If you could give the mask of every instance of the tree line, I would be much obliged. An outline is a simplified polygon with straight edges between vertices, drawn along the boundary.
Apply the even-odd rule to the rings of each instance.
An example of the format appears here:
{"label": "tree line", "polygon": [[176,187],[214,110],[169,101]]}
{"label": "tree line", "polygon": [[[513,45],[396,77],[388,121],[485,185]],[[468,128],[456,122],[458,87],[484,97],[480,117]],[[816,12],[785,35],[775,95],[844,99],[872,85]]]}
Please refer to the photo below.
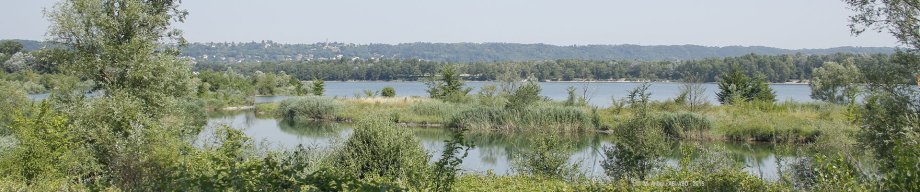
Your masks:
{"label": "tree line", "polygon": [[[359,44],[332,42],[305,44],[286,44],[271,41],[249,42],[191,43],[181,49],[181,56],[204,62],[220,62],[229,63],[275,61],[332,60],[343,58],[376,59],[419,59],[431,61],[468,63],[481,62],[571,59],[590,60],[641,60],[645,61],[668,60],[688,60],[715,57],[735,57],[753,53],[767,55],[795,54],[800,53],[808,55],[824,55],[838,53],[869,54],[879,53],[888,54],[893,53],[895,49],[888,47],[839,47],[823,49],[787,49],[759,46],[737,46],[715,47],[692,45],[570,45],[566,46],[543,44],[497,43],[429,43],[425,42],[392,44]],[[33,50],[46,46],[40,41],[17,40],[25,45],[26,50]]]}
{"label": "tree line", "polygon": [[[747,75],[763,75],[768,82],[784,82],[808,80],[812,78],[814,70],[830,62],[839,63],[853,63],[858,66],[881,65],[889,62],[889,55],[881,54],[856,54],[840,53],[825,55],[808,55],[799,53],[782,55],[764,55],[750,54],[736,57],[710,58],[696,60],[678,61],[597,60],[557,60],[502,62],[483,62],[460,64],[458,69],[465,80],[497,80],[502,74],[513,73],[521,78],[542,81],[606,80],[630,80],[675,81],[684,79],[691,75],[699,77],[701,81],[714,82],[718,80],[718,76],[729,72],[733,67]],[[416,80],[436,74],[443,65],[455,63],[428,61],[413,59],[388,59],[366,60],[344,58],[335,60],[260,62],[229,64],[217,62],[200,62],[195,65],[194,70],[211,70],[220,71],[232,69],[245,74],[253,74],[257,72],[284,72],[302,80],[318,79],[331,80],[370,80],[379,81],[402,80]]]}

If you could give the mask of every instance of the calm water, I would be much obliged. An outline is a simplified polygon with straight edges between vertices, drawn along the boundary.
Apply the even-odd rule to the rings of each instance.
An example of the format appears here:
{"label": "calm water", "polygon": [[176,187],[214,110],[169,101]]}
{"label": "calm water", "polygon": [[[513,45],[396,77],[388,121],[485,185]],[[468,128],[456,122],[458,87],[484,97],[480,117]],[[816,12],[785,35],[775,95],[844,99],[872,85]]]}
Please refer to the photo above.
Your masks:
{"label": "calm water", "polygon": [[[555,100],[563,100],[567,98],[567,91],[568,87],[573,86],[577,88],[580,95],[584,86],[588,88],[587,97],[592,105],[603,107],[611,106],[612,98],[619,99],[625,97],[629,90],[641,85],[643,83],[594,82],[588,83],[563,82],[541,82],[542,91],[541,95],[548,97]],[[428,96],[425,84],[421,82],[326,82],[326,90],[325,95],[329,96],[344,97],[353,97],[357,94],[362,95],[364,90],[371,90],[378,91],[387,86],[391,86],[395,88],[398,96]],[[769,86],[776,92],[778,101],[798,101],[802,102],[813,101],[810,97],[810,89],[808,85],[800,84],[773,84]],[[679,94],[681,83],[652,83],[648,91],[652,93],[651,99],[656,100],[672,99]],[[716,84],[709,83],[703,85],[706,89],[707,96],[711,103],[718,104],[716,94],[719,90]],[[474,88],[473,93],[478,92],[480,87],[494,83],[492,82],[466,82],[466,86]]]}
{"label": "calm water", "polygon": [[[326,148],[342,142],[351,135],[352,130],[348,125],[342,124],[294,123],[278,120],[268,116],[257,115],[251,110],[231,113],[215,114],[209,117],[208,126],[226,125],[243,130],[256,141],[268,145],[272,148],[289,148],[301,144],[310,147]],[[468,156],[463,160],[462,169],[467,172],[484,172],[491,171],[497,174],[512,174],[511,160],[515,153],[530,146],[527,135],[472,134],[466,138],[474,142],[475,148],[471,149]],[[740,143],[728,143],[718,142],[705,144],[708,147],[721,147],[712,149],[729,152],[734,159],[747,165],[746,170],[753,175],[769,179],[777,179],[778,159],[792,160],[794,156],[786,156],[775,153],[772,146]],[[599,134],[593,134],[562,139],[576,146],[571,152],[570,162],[580,164],[582,171],[591,176],[603,176],[604,172],[600,162],[605,158],[603,152],[605,147],[611,146],[612,138],[608,136]],[[423,147],[427,150],[434,160],[439,157],[444,145],[444,141],[450,139],[450,132],[442,128],[407,128],[412,130],[419,139]],[[677,157],[676,153],[669,158],[668,163],[675,164]]]}
{"label": "calm water", "polygon": [[[597,82],[585,83],[562,82],[541,82],[542,91],[540,95],[556,100],[563,100],[567,98],[567,88],[573,86],[578,89],[577,93],[582,94],[583,88],[587,87],[587,97],[592,105],[603,107],[610,106],[613,98],[619,99],[625,97],[628,91],[642,84],[638,83]],[[398,96],[415,96],[428,97],[426,84],[419,82],[326,82],[325,95],[335,97],[353,97],[357,94],[362,96],[364,90],[378,91],[387,86],[394,87]],[[810,89],[808,85],[796,84],[772,84],[771,87],[776,93],[778,101],[797,101],[804,102],[813,101],[810,97]],[[656,100],[672,99],[679,94],[681,83],[652,83],[648,91],[652,93],[651,99]],[[718,104],[716,93],[719,89],[716,84],[704,84],[710,104]],[[277,102],[288,98],[288,96],[256,96],[255,103]],[[480,87],[494,83],[492,82],[466,82],[467,86],[474,88],[472,94],[478,92]],[[29,94],[29,98],[35,101],[46,99],[50,94],[44,94]]]}

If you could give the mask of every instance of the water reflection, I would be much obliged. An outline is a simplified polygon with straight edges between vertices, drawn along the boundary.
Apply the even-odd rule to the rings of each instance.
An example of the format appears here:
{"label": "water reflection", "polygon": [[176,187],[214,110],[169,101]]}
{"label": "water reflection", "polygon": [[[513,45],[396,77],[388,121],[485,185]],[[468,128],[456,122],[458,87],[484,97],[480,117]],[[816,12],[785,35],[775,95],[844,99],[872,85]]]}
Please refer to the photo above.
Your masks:
{"label": "water reflection", "polygon": [[[282,149],[294,147],[299,144],[307,146],[326,148],[334,146],[350,136],[353,129],[347,124],[312,122],[298,122],[280,121],[268,115],[258,115],[252,110],[235,112],[210,114],[207,126],[228,125],[242,130],[256,141],[265,143],[273,147]],[[464,171],[483,173],[489,171],[498,174],[512,174],[512,160],[520,153],[533,147],[533,135],[522,134],[467,133],[466,138],[476,146],[470,150],[461,167]],[[792,147],[780,147],[768,144],[754,144],[730,142],[706,142],[698,144],[705,148],[716,149],[727,154],[735,161],[747,166],[746,171],[756,176],[773,180],[778,178],[778,162],[786,162],[795,158]],[[558,143],[574,146],[563,151],[570,156],[568,163],[577,163],[585,175],[599,178],[605,174],[600,162],[605,159],[604,148],[613,146],[615,140],[612,136],[599,134],[583,134],[581,135],[560,135]],[[406,128],[412,130],[434,161],[439,157],[447,140],[451,139],[451,131],[441,128]],[[664,156],[666,164],[675,165],[680,156],[679,145],[670,145]]]}

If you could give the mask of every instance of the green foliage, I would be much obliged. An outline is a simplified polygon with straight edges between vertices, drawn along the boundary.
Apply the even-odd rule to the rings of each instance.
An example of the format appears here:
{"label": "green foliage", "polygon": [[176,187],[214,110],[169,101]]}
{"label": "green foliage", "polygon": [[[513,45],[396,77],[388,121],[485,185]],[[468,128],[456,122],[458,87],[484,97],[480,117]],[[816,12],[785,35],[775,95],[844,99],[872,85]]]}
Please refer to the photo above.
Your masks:
{"label": "green foliage", "polygon": [[208,101],[208,106],[215,107],[221,107],[227,105],[248,105],[253,103],[252,96],[256,95],[256,88],[250,81],[248,77],[239,74],[232,70],[229,70],[224,72],[206,71],[197,72],[196,79],[200,82],[197,82],[197,96]]}
{"label": "green foliage", "polygon": [[445,141],[444,150],[441,157],[434,165],[432,169],[433,173],[433,178],[431,184],[431,189],[434,191],[448,191],[452,190],[454,185],[456,182],[458,174],[461,170],[460,166],[462,163],[464,158],[467,157],[469,151],[473,146],[472,142],[467,141],[464,136],[465,129],[461,129],[453,132],[452,139]]}
{"label": "green foliage", "polygon": [[647,89],[652,85],[648,83],[644,83],[636,88],[630,90],[626,98],[624,103],[631,108],[636,109],[641,111],[647,109],[651,94]]}
{"label": "green foliage", "polygon": [[174,22],[182,22],[187,12],[178,8],[178,1],[147,1],[127,0],[116,3],[96,0],[74,0],[58,2],[47,15],[52,22],[49,33],[53,41],[74,52],[74,61],[68,64],[65,71],[71,71],[83,78],[95,81],[105,92],[107,96],[120,93],[129,93],[142,100],[143,107],[151,114],[166,108],[161,101],[170,97],[181,97],[190,95],[189,79],[191,75],[189,61],[176,58],[176,48],[168,45],[179,45],[184,44],[181,32],[169,26]]}
{"label": "green foliage", "polygon": [[579,167],[577,164],[571,165],[568,162],[571,155],[570,151],[576,147],[570,142],[563,142],[558,133],[548,132],[537,130],[535,134],[529,136],[531,148],[525,149],[518,153],[512,163],[514,164],[513,168],[517,173],[531,176],[547,178],[575,180],[581,178]]}
{"label": "green foliage", "polygon": [[79,135],[74,134],[76,127],[62,114],[52,111],[48,103],[44,102],[33,117],[25,117],[17,109],[15,113],[15,120],[9,127],[12,134],[18,141],[14,148],[9,151],[0,152],[0,170],[5,173],[2,179],[16,181],[36,186],[51,185],[64,185],[73,182],[89,173],[94,167],[87,146],[77,142]]}
{"label": "green foliage", "polygon": [[[646,190],[653,191],[788,191],[788,189],[778,186],[749,174],[744,171],[741,166],[731,160],[727,154],[717,151],[703,150],[696,147],[692,147],[682,146],[681,155],[682,158],[678,164],[678,167],[667,167],[654,177],[645,182],[640,183]],[[699,157],[692,161],[692,157]]]}
{"label": "green foliage", "polygon": [[892,151],[890,164],[891,168],[884,170],[886,174],[882,180],[882,188],[886,190],[899,191],[915,191],[920,190],[920,176],[916,172],[920,167],[920,154],[920,135],[914,134],[903,139],[897,142]]}
{"label": "green foliage", "polygon": [[702,137],[703,132],[711,129],[714,125],[710,120],[703,116],[692,113],[663,113],[665,114],[656,115],[657,120],[663,130],[664,133],[673,138],[687,138],[698,137]]}
{"label": "green foliage", "polygon": [[8,55],[12,55],[16,53],[21,51],[23,49],[23,45],[19,42],[10,40],[2,40],[4,41],[0,41],[0,53]]}
{"label": "green foliage", "polygon": [[528,83],[516,89],[512,94],[507,96],[508,102],[505,107],[508,109],[522,109],[528,107],[537,101],[541,99],[540,93],[541,89],[539,85],[533,82],[528,82]]}
{"label": "green foliage", "polygon": [[739,101],[748,102],[757,101],[775,102],[775,94],[761,75],[751,78],[745,75],[739,70],[736,69],[731,72],[722,75],[718,85],[720,90],[717,94],[718,100],[723,104],[735,104]]}
{"label": "green foliage", "polygon": [[808,83],[811,88],[811,97],[818,100],[826,101],[841,104],[856,102],[855,100],[859,90],[860,77],[862,76],[856,66],[851,63],[846,63],[842,65],[834,62],[824,63],[824,66],[816,69],[813,73],[813,79]]}
{"label": "green foliage", "polygon": [[379,117],[371,117],[359,120],[351,137],[345,141],[344,145],[333,158],[333,166],[342,173],[358,179],[373,181],[378,179],[397,181],[400,186],[418,188],[422,187],[424,180],[429,172],[427,165],[429,157],[415,137],[405,129],[397,128],[394,123],[386,121]]}
{"label": "green foliage", "polygon": [[368,90],[363,90],[364,96],[368,98],[377,97],[375,96],[379,95],[379,92],[378,91]]}
{"label": "green foliage", "polygon": [[342,110],[343,106],[334,100],[329,98],[314,96],[305,96],[303,97],[296,97],[287,99],[280,102],[276,111],[277,115],[285,119],[294,120],[335,120],[337,114]]}
{"label": "green foliage", "polygon": [[434,77],[425,83],[428,85],[428,92],[431,98],[452,102],[457,102],[464,101],[467,95],[472,89],[464,86],[457,68],[453,66],[444,66],[440,71],[438,76]]}
{"label": "green foliage", "polygon": [[482,86],[476,96],[477,102],[479,105],[486,106],[505,106],[507,103],[507,99],[500,96],[496,85],[492,84]]}
{"label": "green foliage", "polygon": [[646,116],[638,116],[620,124],[614,132],[618,139],[614,146],[604,149],[606,159],[601,162],[606,174],[615,180],[644,180],[655,169],[660,166],[663,154],[667,144],[665,136],[658,124],[652,117]]}
{"label": "green foliage", "polygon": [[302,95],[304,91],[302,83],[297,80],[291,76],[288,75],[283,71],[279,73],[264,73],[258,70],[252,77],[252,84],[256,90],[258,95]]}
{"label": "green foliage", "polygon": [[436,123],[437,122],[447,122],[455,115],[467,110],[471,109],[473,107],[466,105],[462,104],[452,103],[435,100],[430,101],[413,103],[409,107],[410,112],[416,115],[426,116],[431,117],[428,119],[437,119]]}
{"label": "green foliage", "polygon": [[863,171],[858,168],[855,162],[845,156],[841,155],[823,156],[825,155],[817,155],[814,157],[815,165],[815,185],[812,190],[823,191],[837,191],[846,190],[867,191],[872,188],[872,181],[866,180],[865,175],[863,175]]}
{"label": "green foliage", "polygon": [[311,93],[316,96],[322,96],[324,95],[325,87],[324,81],[321,79],[314,79],[312,82],[312,84]]}
{"label": "green foliage", "polygon": [[24,71],[31,69],[34,62],[34,57],[28,53],[19,52],[9,56],[2,64],[2,69],[7,72],[14,73]]}
{"label": "green foliage", "polygon": [[491,107],[478,107],[461,112],[452,117],[448,125],[451,127],[463,128],[467,128],[478,131],[502,131],[506,132],[525,131],[542,128],[548,128],[551,130],[561,132],[584,132],[592,129],[593,125],[590,117],[586,112],[581,109],[573,107],[551,106],[541,106],[522,109],[507,109]]}
{"label": "green foliage", "polygon": [[0,80],[0,111],[4,111],[4,113],[0,113],[0,135],[6,135],[7,133],[6,126],[13,122],[15,116],[13,112],[21,109],[25,109],[30,102],[23,91],[10,83],[10,82],[4,80]]}
{"label": "green foliage", "polygon": [[388,86],[386,87],[385,87],[380,91],[380,95],[384,97],[395,97],[396,95],[396,93],[395,88]]}

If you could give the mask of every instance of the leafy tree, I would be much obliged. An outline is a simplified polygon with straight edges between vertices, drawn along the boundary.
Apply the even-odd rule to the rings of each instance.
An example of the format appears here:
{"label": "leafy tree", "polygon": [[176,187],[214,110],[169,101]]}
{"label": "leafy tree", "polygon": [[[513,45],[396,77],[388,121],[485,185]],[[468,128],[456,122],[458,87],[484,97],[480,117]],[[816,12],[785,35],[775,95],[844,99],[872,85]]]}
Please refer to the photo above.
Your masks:
{"label": "leafy tree", "polygon": [[775,94],[766,81],[764,77],[760,76],[753,78],[746,76],[738,70],[733,70],[732,72],[722,75],[719,82],[718,86],[720,90],[717,94],[718,100],[723,104],[734,104],[739,101],[745,102],[756,101],[762,101],[775,102]]}
{"label": "leafy tree", "polygon": [[464,87],[464,83],[461,78],[455,66],[444,66],[440,71],[439,75],[426,82],[428,86],[428,92],[431,98],[433,98],[451,102],[458,102],[463,100],[472,89],[470,88]]}
{"label": "leafy tree", "polygon": [[48,32],[53,42],[62,45],[74,53],[74,62],[70,63],[65,71],[71,71],[80,76],[97,82],[107,95],[122,94],[130,94],[142,100],[144,106],[152,112],[159,110],[170,104],[169,98],[187,96],[191,93],[189,85],[190,71],[190,62],[177,58],[177,45],[184,45],[185,41],[181,36],[181,31],[170,27],[173,22],[183,22],[187,12],[178,8],[179,1],[172,0],[158,1],[126,0],[71,0],[60,2],[54,5],[54,9],[47,14],[52,22]]}
{"label": "leafy tree", "polygon": [[311,93],[314,95],[319,96],[323,96],[324,94],[324,81],[321,79],[314,79],[312,82],[312,88]]}
{"label": "leafy tree", "polygon": [[385,87],[381,90],[380,95],[384,97],[395,97],[396,95],[395,89],[392,87],[386,86],[388,87]]}
{"label": "leafy tree", "polygon": [[920,126],[920,94],[914,84],[920,68],[920,35],[917,31],[920,25],[917,19],[920,14],[920,1],[912,0],[844,0],[856,13],[850,17],[851,23],[851,32],[858,35],[869,29],[880,31],[888,31],[901,43],[907,46],[907,51],[897,51],[891,58],[891,62],[883,64],[860,66],[860,71],[864,73],[868,95],[864,102],[861,124],[860,141],[873,149],[877,157],[880,161],[883,181],[882,190],[897,191],[910,191],[920,189],[920,178],[916,177],[916,173],[906,173],[902,170],[916,170],[917,164],[916,157],[916,150],[902,150],[911,148],[916,149]]}
{"label": "leafy tree", "polygon": [[294,95],[298,95],[299,96],[307,94],[308,91],[302,86],[304,86],[303,82],[302,82],[295,77],[293,76],[289,76],[288,80],[288,84],[294,87]]}
{"label": "leafy tree", "polygon": [[764,101],[772,103],[776,101],[776,96],[774,91],[770,88],[768,83],[763,75],[757,74],[753,79],[750,90],[746,96],[749,98],[748,101]]}
{"label": "leafy tree", "polygon": [[539,95],[541,91],[541,87],[537,83],[533,82],[529,82],[518,88],[510,95],[508,95],[508,103],[505,108],[512,109],[523,109],[531,105],[536,101],[540,100],[541,96]]}
{"label": "leafy tree", "polygon": [[26,93],[22,90],[11,83],[5,80],[0,80],[0,111],[5,111],[5,113],[0,114],[0,135],[5,135],[6,131],[6,126],[12,122],[14,117],[14,111],[25,108],[29,101],[26,97]]}
{"label": "leafy tree", "polygon": [[11,40],[2,40],[4,41],[0,41],[0,53],[8,55],[12,55],[19,52],[23,49],[23,45],[19,42]]}
{"label": "leafy tree", "polygon": [[846,63],[842,65],[835,62],[828,62],[821,67],[815,70],[813,74],[813,79],[808,83],[811,88],[811,97],[815,99],[841,104],[855,102],[855,98],[859,90],[858,84],[862,75],[860,73],[856,66],[851,63]]}
{"label": "leafy tree", "polygon": [[2,68],[6,71],[11,73],[15,73],[24,70],[29,69],[34,59],[31,55],[32,54],[19,52],[14,54],[7,60],[3,64]]}
{"label": "leafy tree", "polygon": [[34,62],[31,67],[36,71],[40,73],[54,73],[59,72],[58,67],[70,62],[73,60],[73,54],[69,51],[65,49],[61,48],[50,48],[46,49],[42,49],[30,52],[30,53],[34,58]]}

